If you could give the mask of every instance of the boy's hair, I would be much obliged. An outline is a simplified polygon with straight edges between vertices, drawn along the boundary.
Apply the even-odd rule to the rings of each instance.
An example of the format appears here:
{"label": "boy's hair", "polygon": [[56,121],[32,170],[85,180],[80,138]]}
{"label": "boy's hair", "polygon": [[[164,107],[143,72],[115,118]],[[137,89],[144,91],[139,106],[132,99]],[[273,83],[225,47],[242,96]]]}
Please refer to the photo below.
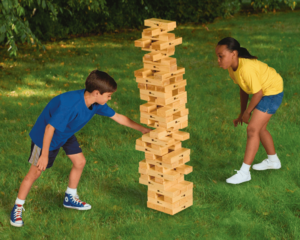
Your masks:
{"label": "boy's hair", "polygon": [[95,90],[97,90],[102,94],[106,92],[115,92],[117,89],[117,84],[113,78],[106,73],[98,70],[93,70],[89,75],[86,80],[85,85],[87,91],[91,93],[92,92]]}

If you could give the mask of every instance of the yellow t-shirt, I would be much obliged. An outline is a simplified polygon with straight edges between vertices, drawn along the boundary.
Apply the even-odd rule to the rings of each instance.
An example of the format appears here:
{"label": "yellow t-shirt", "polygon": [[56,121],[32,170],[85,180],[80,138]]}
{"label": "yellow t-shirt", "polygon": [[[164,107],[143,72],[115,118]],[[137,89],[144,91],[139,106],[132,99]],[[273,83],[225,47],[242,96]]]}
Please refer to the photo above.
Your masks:
{"label": "yellow t-shirt", "polygon": [[263,92],[263,96],[267,96],[279,94],[283,91],[283,82],[282,78],[276,71],[276,70],[270,67],[266,64],[258,60],[254,59],[239,58],[239,63],[238,68],[235,72],[231,67],[228,69],[230,77],[233,79],[234,83],[238,84],[245,93],[250,94],[254,94],[262,90]]}

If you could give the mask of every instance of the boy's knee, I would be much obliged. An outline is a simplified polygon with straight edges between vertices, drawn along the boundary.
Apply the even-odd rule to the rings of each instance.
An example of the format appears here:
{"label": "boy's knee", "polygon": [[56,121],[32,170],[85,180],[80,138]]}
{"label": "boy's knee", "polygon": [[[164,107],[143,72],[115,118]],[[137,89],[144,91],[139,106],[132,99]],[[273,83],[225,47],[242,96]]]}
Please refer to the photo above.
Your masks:
{"label": "boy's knee", "polygon": [[41,171],[37,168],[33,169],[30,169],[30,170],[26,176],[25,177],[26,180],[31,180],[31,181],[33,180],[34,181],[39,178],[42,172],[43,171]]}
{"label": "boy's knee", "polygon": [[76,168],[80,168],[81,169],[82,167],[83,169],[86,163],[86,159],[84,157],[79,159],[75,162],[73,162],[73,164]]}

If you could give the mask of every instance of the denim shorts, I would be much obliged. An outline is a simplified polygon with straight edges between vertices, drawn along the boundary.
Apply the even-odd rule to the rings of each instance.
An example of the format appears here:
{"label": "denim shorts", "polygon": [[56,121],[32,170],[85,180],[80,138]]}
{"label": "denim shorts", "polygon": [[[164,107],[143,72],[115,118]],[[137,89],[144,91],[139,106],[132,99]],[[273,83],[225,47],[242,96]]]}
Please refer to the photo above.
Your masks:
{"label": "denim shorts", "polygon": [[[78,142],[75,136],[76,135],[72,135],[62,147],[67,155],[71,155],[79,153],[83,152],[82,151]],[[31,151],[30,156],[28,160],[28,162],[36,166],[39,158],[41,156],[42,150],[41,148],[40,148],[32,142],[31,143]],[[46,168],[51,168],[57,155],[59,151],[59,149],[54,149],[56,150],[49,151],[48,162],[48,164]]]}
{"label": "denim shorts", "polygon": [[255,108],[263,112],[270,114],[275,114],[275,113],[279,107],[282,101],[284,93],[282,92],[276,95],[265,96],[263,97],[262,98]]}

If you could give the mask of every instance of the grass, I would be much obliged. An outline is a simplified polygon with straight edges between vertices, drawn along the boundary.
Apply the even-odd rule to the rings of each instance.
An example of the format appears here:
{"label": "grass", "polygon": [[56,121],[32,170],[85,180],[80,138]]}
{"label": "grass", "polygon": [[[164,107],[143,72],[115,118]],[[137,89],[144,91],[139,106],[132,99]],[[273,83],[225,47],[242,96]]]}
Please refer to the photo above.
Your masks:
{"label": "grass", "polygon": [[[139,92],[133,74],[134,70],[141,69],[143,52],[133,46],[133,41],[141,37],[139,31],[65,40],[46,44],[46,52],[35,52],[25,46],[21,47],[18,58],[12,58],[2,49],[0,80],[0,164],[0,239],[190,239],[300,239],[299,173],[300,165],[299,119],[300,73],[299,57],[300,49],[299,41],[300,27],[298,23],[300,12],[240,16],[226,20],[220,19],[207,26],[209,30],[197,25],[181,25],[175,30],[176,36],[183,36],[183,44],[175,48],[178,65],[186,68],[189,116],[189,127],[185,129],[192,137],[182,144],[192,151],[190,164],[195,170],[184,178],[194,183],[194,205],[175,216],[170,216],[147,208],[147,187],[138,183],[138,162],[144,159],[143,153],[135,150],[135,140],[141,136],[139,132],[120,126],[108,118],[95,116],[77,135],[88,162],[78,188],[80,197],[92,205],[92,211],[80,212],[63,208],[62,203],[71,167],[71,163],[61,149],[52,169],[46,171],[34,185],[26,200],[24,217],[25,227],[19,229],[9,226],[9,216],[21,182],[29,169],[28,159],[30,146],[29,132],[41,111],[53,96],[63,92],[83,88],[85,79],[89,72],[96,68],[106,71],[114,77],[118,84],[118,90],[109,104],[114,110],[139,122],[139,105],[144,103],[139,97]],[[218,67],[214,49],[217,42],[225,36],[233,36],[254,55],[277,70],[283,78],[285,94],[282,105],[270,121],[268,129],[273,136],[278,154],[282,162],[282,169],[263,172],[251,171],[252,178],[250,182],[235,186],[226,184],[225,179],[229,177],[241,166],[246,143],[246,126],[233,127],[232,121],[239,114],[239,89],[229,78],[228,73]],[[253,163],[259,162],[267,156],[261,146]]]}

